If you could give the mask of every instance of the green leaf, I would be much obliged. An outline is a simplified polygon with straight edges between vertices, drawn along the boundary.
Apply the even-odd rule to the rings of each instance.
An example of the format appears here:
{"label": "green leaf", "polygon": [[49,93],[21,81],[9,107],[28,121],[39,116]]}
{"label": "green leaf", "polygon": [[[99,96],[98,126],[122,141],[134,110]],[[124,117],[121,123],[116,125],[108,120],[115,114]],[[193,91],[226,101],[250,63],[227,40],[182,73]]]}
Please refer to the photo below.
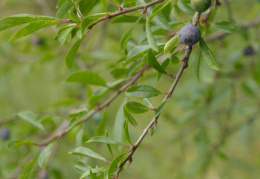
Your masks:
{"label": "green leaf", "polygon": [[102,156],[88,148],[84,147],[79,147],[75,149],[68,153],[71,154],[76,155],[80,155],[96,159],[104,161],[106,161],[106,159]]}
{"label": "green leaf", "polygon": [[152,137],[155,132],[155,127],[153,125],[149,130],[148,132],[150,133],[150,137],[151,135]]}
{"label": "green leaf", "polygon": [[107,7],[106,0],[101,0],[104,11],[108,12],[107,11]]}
{"label": "green leaf", "polygon": [[176,6],[174,6],[172,10],[173,15],[180,21],[184,24],[186,24],[184,20],[181,18],[180,13],[181,10]]}
{"label": "green leaf", "polygon": [[189,0],[188,2],[184,2],[184,0],[179,0],[178,3],[178,7],[184,12],[191,15],[194,15],[195,11],[196,10],[194,10],[186,3],[189,3]]}
{"label": "green leaf", "polygon": [[102,87],[100,88],[96,91],[94,92],[93,96],[90,97],[88,102],[89,106],[89,109],[91,109],[98,103],[100,99],[106,95],[109,91],[109,89],[105,87]]}
{"label": "green leaf", "polygon": [[[169,64],[170,60],[168,57],[167,59],[163,61],[162,65],[161,65],[163,69],[166,69]],[[157,81],[159,81],[161,77],[162,73],[158,72],[157,79]]]}
{"label": "green leaf", "polygon": [[10,140],[9,142],[8,140],[7,147],[9,149],[13,147],[16,147],[22,145],[35,145],[33,144],[35,143],[30,140]]}
{"label": "green leaf", "polygon": [[19,178],[20,179],[29,179],[32,173],[38,158],[38,156],[37,156],[33,158],[24,168]]}
{"label": "green leaf", "polygon": [[137,102],[128,102],[126,105],[127,112],[128,111],[131,113],[138,114],[147,112],[149,109],[148,107],[144,105]]}
{"label": "green leaf", "polygon": [[200,78],[200,69],[201,55],[201,51],[199,48],[198,51],[194,61],[194,68],[196,75],[198,82]]}
{"label": "green leaf", "polygon": [[[62,4],[63,4],[67,1],[69,0],[58,0],[57,5],[56,3],[56,8],[58,8],[62,6]],[[71,1],[72,0],[70,0],[70,1]]]}
{"label": "green leaf", "polygon": [[106,116],[107,111],[105,109],[102,116],[102,117],[98,125],[98,127],[96,131],[96,133],[98,136],[103,135],[104,135],[105,131]]}
{"label": "green leaf", "polygon": [[106,179],[110,179],[116,171],[119,163],[122,161],[127,154],[123,153],[125,154],[122,154],[118,156],[113,160],[109,166],[107,174]]}
{"label": "green leaf", "polygon": [[108,88],[114,88],[118,86],[124,82],[125,82],[125,79],[120,79],[112,82],[108,82],[107,84]]}
{"label": "green leaf", "polygon": [[172,2],[170,0],[164,3],[159,4],[158,6],[154,8],[150,17],[149,16],[149,21],[150,21],[160,12]]}
{"label": "green leaf", "polygon": [[175,54],[171,56],[170,61],[172,65],[175,65],[180,63],[180,59],[175,55],[177,53],[173,53]]}
{"label": "green leaf", "polygon": [[148,56],[148,63],[156,70],[164,74],[168,74],[166,72],[161,66],[154,55],[151,49],[149,49],[147,54]]}
{"label": "green leaf", "polygon": [[154,37],[151,29],[150,23],[147,15],[146,24],[146,31],[147,39],[149,44],[153,50],[158,51],[158,48]]}
{"label": "green leaf", "polygon": [[123,110],[124,106],[126,103],[127,99],[125,99],[122,103],[118,110],[114,124],[113,133],[113,137],[118,141],[122,143],[123,139],[123,127],[125,119]]}
{"label": "green leaf", "polygon": [[128,71],[128,69],[122,68],[117,68],[113,70],[109,73],[113,76],[113,78],[117,79],[124,78],[125,78]]}
{"label": "green leaf", "polygon": [[142,61],[138,61],[134,63],[129,67],[129,68],[127,72],[127,77],[128,79],[131,78],[134,73],[140,68],[141,62]]}
{"label": "green leaf", "polygon": [[124,0],[123,4],[123,8],[126,4],[135,3],[136,3],[137,0]]}
{"label": "green leaf", "polygon": [[75,7],[75,5],[71,0],[67,0],[67,1],[61,4],[59,4],[59,9],[57,11],[56,16],[60,19],[62,19],[68,12],[72,7]]}
{"label": "green leaf", "polygon": [[86,29],[94,20],[95,19],[92,19],[87,16],[87,17],[84,18],[81,23],[81,29],[82,37]]}
{"label": "green leaf", "polygon": [[96,136],[91,138],[87,141],[85,142],[88,143],[101,143],[115,145],[121,145],[121,144],[120,142],[115,140],[108,137],[100,136]]}
{"label": "green leaf", "polygon": [[89,175],[91,179],[98,179],[96,175],[93,173],[91,169],[89,171]]}
{"label": "green leaf", "polygon": [[204,59],[209,66],[211,68],[215,70],[219,71],[221,70],[218,64],[212,54],[210,50],[207,46],[204,40],[201,38],[199,42],[199,44],[202,54],[204,58]]}
{"label": "green leaf", "polygon": [[39,156],[37,161],[38,161],[39,166],[43,169],[45,169],[46,166],[53,150],[57,142],[58,141],[54,141],[50,143],[42,150],[42,151]]}
{"label": "green leaf", "polygon": [[52,17],[45,16],[31,15],[26,14],[22,14],[20,15],[16,15],[7,17],[0,19],[0,31],[16,26],[23,24],[24,24],[35,21],[50,20],[57,20],[56,18]]}
{"label": "green leaf", "polygon": [[[158,12],[154,17],[152,20],[152,22],[153,22],[157,25],[166,30],[171,30],[171,28],[167,20],[162,12]],[[151,2],[147,0],[138,0],[137,3],[138,1],[138,5],[142,5]],[[148,16],[150,16],[155,8],[152,6],[147,9]]]}
{"label": "green leaf", "polygon": [[232,33],[238,30],[238,28],[234,23],[226,21],[222,21],[224,22],[219,22],[214,24],[214,28],[215,27],[218,29],[228,33]]}
{"label": "green leaf", "polygon": [[[135,59],[142,56],[149,48],[150,50],[150,45],[139,45],[141,46],[137,46],[133,48],[129,51],[127,55],[126,60],[124,63],[126,65],[133,61]],[[160,47],[164,45],[164,43],[159,43],[158,46]]]}
{"label": "green leaf", "polygon": [[150,108],[154,108],[152,103],[150,99],[148,98],[143,98],[143,101],[146,105],[147,106]]}
{"label": "green leaf", "polygon": [[112,2],[116,5],[119,6],[120,5],[119,0],[109,0]]}
{"label": "green leaf", "polygon": [[73,128],[83,120],[87,117],[88,113],[88,112],[84,110],[73,114],[70,114],[69,117],[72,118],[72,119],[69,124],[67,130],[68,131],[69,131]]}
{"label": "green leaf", "polygon": [[126,95],[129,97],[148,98],[153,97],[163,94],[160,91],[150,86],[146,85],[135,85],[130,87],[126,90]]}
{"label": "green leaf", "polygon": [[62,45],[67,41],[68,41],[69,38],[68,38],[70,34],[74,28],[74,24],[72,25],[70,25],[60,29],[58,32],[58,35],[54,38],[59,41],[60,41]]}
{"label": "green leaf", "polygon": [[159,105],[160,106],[156,109],[154,117],[158,117],[160,114],[165,105],[168,101],[167,99],[166,101],[165,101]]}
{"label": "green leaf", "polygon": [[66,65],[69,69],[72,68],[73,63],[78,50],[81,42],[82,42],[83,39],[80,39],[76,41],[70,49],[66,55],[65,60]]}
{"label": "green leaf", "polygon": [[150,47],[150,45],[139,45],[141,46],[137,46],[130,50],[127,55],[125,63],[128,64],[134,60],[135,59],[142,56]]}
{"label": "green leaf", "polygon": [[169,40],[166,44],[164,48],[164,55],[165,55],[177,46],[177,43],[178,45],[180,35],[178,35],[180,34],[176,35]]}
{"label": "green leaf", "polygon": [[126,140],[129,144],[132,144],[129,133],[128,128],[128,123],[129,122],[125,121],[124,126],[124,136]]}
{"label": "green leaf", "polygon": [[98,75],[95,73],[91,71],[80,71],[78,72],[73,73],[67,78],[67,82],[75,82],[87,84],[91,85],[102,86],[106,86],[106,83],[103,78],[102,78]]}
{"label": "green leaf", "polygon": [[83,141],[84,131],[83,127],[82,129],[79,130],[76,135],[75,140],[76,144],[79,146],[81,146]]}
{"label": "green leaf", "polygon": [[128,122],[135,127],[137,127],[138,124],[137,123],[133,116],[127,111],[126,106],[124,106],[124,115]]}
{"label": "green leaf", "polygon": [[[113,156],[113,152],[110,145],[111,144],[107,144],[107,147],[111,155]],[[105,137],[108,137],[108,131],[106,129],[105,133]]]}
{"label": "green leaf", "polygon": [[90,168],[92,168],[88,165],[80,161],[78,161],[75,166],[75,169],[81,173],[83,173],[87,171],[89,171]]}
{"label": "green leaf", "polygon": [[126,50],[125,49],[125,47],[127,43],[131,37],[135,30],[135,29],[141,18],[141,15],[139,18],[130,28],[124,35],[121,39],[120,42],[120,46],[122,51]]}
{"label": "green leaf", "polygon": [[69,16],[72,21],[77,23],[78,21],[79,23],[81,19],[74,13],[70,11],[69,14]]}
{"label": "green leaf", "polygon": [[41,122],[36,120],[36,115],[33,113],[29,111],[25,111],[23,112],[19,112],[17,115],[17,116],[27,122],[28,122],[34,126],[42,130],[44,130],[44,128],[42,124],[40,123]]}
{"label": "green leaf", "polygon": [[57,24],[60,22],[57,20],[41,20],[39,21],[32,22],[26,25],[20,29],[13,35],[9,41],[9,42],[13,42],[13,41],[28,35],[29,34],[46,27]]}

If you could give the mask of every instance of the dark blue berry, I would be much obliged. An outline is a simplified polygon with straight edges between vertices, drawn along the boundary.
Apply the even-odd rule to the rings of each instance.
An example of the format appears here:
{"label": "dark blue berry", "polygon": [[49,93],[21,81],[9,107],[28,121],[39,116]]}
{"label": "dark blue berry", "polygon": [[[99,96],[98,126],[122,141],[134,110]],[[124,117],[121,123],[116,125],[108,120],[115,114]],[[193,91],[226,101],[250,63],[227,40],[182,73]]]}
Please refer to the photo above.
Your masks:
{"label": "dark blue berry", "polygon": [[187,44],[185,45],[189,45],[191,46],[197,43],[201,37],[201,33],[198,27],[192,24],[188,24],[184,26],[180,31],[180,36],[182,43]]}
{"label": "dark blue berry", "polygon": [[44,42],[45,41],[41,38],[34,38],[33,40],[32,38],[32,42],[31,40],[32,44],[39,46],[43,44]]}
{"label": "dark blue berry", "polygon": [[8,128],[2,128],[0,132],[0,135],[3,140],[8,140],[10,137],[10,132]]}
{"label": "dark blue berry", "polygon": [[254,54],[254,52],[255,52],[253,47],[251,46],[247,46],[244,50],[244,55],[246,56],[250,56]]}

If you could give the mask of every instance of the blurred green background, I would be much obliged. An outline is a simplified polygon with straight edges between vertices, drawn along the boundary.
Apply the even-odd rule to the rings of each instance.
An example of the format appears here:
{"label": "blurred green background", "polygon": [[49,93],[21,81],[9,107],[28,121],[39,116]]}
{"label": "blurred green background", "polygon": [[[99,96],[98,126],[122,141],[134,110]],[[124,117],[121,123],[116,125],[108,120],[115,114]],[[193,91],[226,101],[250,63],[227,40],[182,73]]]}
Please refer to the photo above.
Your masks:
{"label": "blurred green background", "polygon": [[[207,42],[223,71],[218,72],[213,71],[202,61],[200,71],[199,83],[194,72],[193,63],[197,50],[196,45],[190,60],[190,65],[181,79],[170,101],[160,117],[157,130],[152,137],[148,135],[133,157],[133,164],[119,176],[125,179],[135,178],[146,179],[182,179],[191,178],[230,179],[237,178],[241,179],[258,178],[260,174],[260,139],[259,135],[260,125],[259,121],[260,97],[260,26],[246,28],[235,33]],[[65,83],[67,76],[73,71],[89,69],[98,73],[108,81],[112,81],[114,77],[108,72],[115,66],[121,66],[115,62],[125,55],[120,52],[119,41],[122,36],[132,24],[128,23],[119,24],[107,21],[96,26],[83,43],[76,58],[76,64],[71,71],[67,69],[64,62],[64,58],[72,43],[67,43],[62,46],[54,38],[57,33],[57,29],[53,27],[38,31],[22,39],[8,44],[8,40],[17,28],[8,29],[0,32],[0,129],[8,128],[10,132],[10,139],[29,139],[40,143],[66,119],[67,114],[87,107],[88,87],[79,84]],[[80,159],[67,154],[75,145],[75,137],[79,128],[77,128],[62,139],[55,155],[47,167],[50,179],[67,178],[77,178],[81,175],[74,168],[75,162]],[[20,146],[16,148],[7,149],[6,145],[8,141],[0,140],[0,178],[16,178],[33,154],[39,153],[39,149],[34,146]],[[238,25],[256,19],[260,20],[260,2],[253,0],[230,0],[223,1],[216,14],[215,22],[232,20]],[[33,14],[55,16],[56,10],[56,1],[50,0],[0,0],[0,18],[16,14]],[[49,133],[43,133],[24,121],[14,116],[19,112],[28,110],[45,117],[42,122]],[[171,81],[170,77],[164,76],[158,83],[155,77],[157,73],[153,70],[148,70],[138,83],[151,85],[164,92],[168,91]],[[118,108],[126,96],[123,94],[109,106],[108,111],[106,126],[111,134]],[[94,135],[102,113],[96,115],[87,123],[84,135],[85,140]],[[140,24],[129,44],[130,47],[135,46],[137,41],[144,36],[144,24]],[[152,118],[153,112],[135,116],[142,130]],[[83,144],[106,156],[112,158],[104,146]],[[130,128],[131,137],[134,142],[141,133],[134,128]],[[155,38],[165,43],[169,38],[166,33]],[[167,70],[175,74],[180,64],[170,66]],[[79,158],[94,167],[97,163],[93,160]],[[32,178],[41,178],[40,171],[37,167]],[[156,107],[163,97],[151,99]],[[92,13],[103,11],[99,4]],[[217,30],[213,27],[208,29],[208,34],[213,33]],[[181,25],[174,27],[173,31],[180,31]],[[169,21],[175,20],[170,13]],[[115,147],[115,154],[121,153]],[[244,51],[248,50],[254,51],[249,54]],[[104,99],[108,98],[113,93],[109,93]]]}

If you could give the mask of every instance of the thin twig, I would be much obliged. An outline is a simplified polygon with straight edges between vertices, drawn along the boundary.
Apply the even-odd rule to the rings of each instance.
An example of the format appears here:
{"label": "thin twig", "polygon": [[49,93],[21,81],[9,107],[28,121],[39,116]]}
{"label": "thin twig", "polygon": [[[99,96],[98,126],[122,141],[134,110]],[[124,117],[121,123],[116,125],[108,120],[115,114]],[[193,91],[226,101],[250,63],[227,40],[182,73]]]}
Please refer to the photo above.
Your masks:
{"label": "thin twig", "polygon": [[[213,41],[213,40],[222,38],[230,34],[231,33],[221,32],[216,32],[214,33],[213,33],[209,35],[205,38],[205,41],[210,42],[208,41]],[[257,19],[253,20],[249,22],[244,23],[238,26],[239,28],[239,30],[241,30],[251,27],[258,26],[260,23],[260,19]]]}
{"label": "thin twig", "polygon": [[[153,118],[152,120],[144,130],[142,134],[136,142],[132,147],[131,151],[129,153],[120,165],[117,170],[115,174],[115,178],[118,178],[119,174],[119,173],[123,168],[123,167],[128,161],[132,161],[132,156],[143,140],[147,134],[150,128],[151,128],[156,124],[159,117],[159,114],[158,116]],[[187,46],[184,57],[183,58],[183,64],[179,70],[174,81],[173,82],[168,92],[168,95],[166,95],[162,103],[168,100],[171,96],[183,72],[188,66],[188,60],[192,50],[192,48],[191,46]]]}
{"label": "thin twig", "polygon": [[[78,125],[87,121],[88,119],[108,105],[116,98],[125,90],[130,86],[136,82],[142,75],[145,70],[150,66],[148,65],[144,66],[139,72],[135,74],[129,82],[122,87],[109,99],[100,106],[95,109],[97,110],[94,110],[88,114],[88,115],[84,120],[80,121],[77,125]],[[130,8],[125,8],[118,12],[115,12],[109,15],[107,15],[98,19],[98,20],[93,22],[88,28],[88,33],[92,28],[92,27],[96,25],[98,23],[107,19],[108,19],[124,14],[140,9],[143,9],[142,15],[146,10],[148,8],[156,4],[163,2],[165,0],[158,0],[146,4]],[[58,134],[52,136],[44,142],[40,144],[36,144],[39,146],[45,146],[47,145],[54,140],[58,138],[60,138],[70,131],[67,129],[63,131],[62,131]],[[66,19],[64,20],[60,20],[60,23],[67,23],[72,21],[70,19]]]}
{"label": "thin twig", "polygon": [[[89,113],[87,117],[83,120],[78,123],[77,125],[81,124],[85,122],[95,114],[100,111],[107,106],[112,102],[124,91],[130,86],[134,84],[142,75],[145,70],[148,69],[149,65],[146,65],[137,73],[132,77],[132,79],[118,90],[117,90],[115,94],[101,105],[96,108],[96,109]],[[53,135],[48,139],[44,142],[40,144],[37,145],[40,146],[45,146],[49,144],[51,142],[57,139],[58,138],[60,138],[66,134],[66,133],[70,131],[67,129],[62,131],[57,134]]]}
{"label": "thin twig", "polygon": [[92,23],[88,28],[89,29],[93,28],[93,26],[94,26],[98,23],[105,20],[110,19],[117,16],[125,14],[131,12],[141,9],[145,9],[149,8],[149,7],[162,2],[166,0],[157,0],[143,5],[142,5],[129,8],[124,8],[120,11],[109,14],[108,14],[105,16],[100,18]]}
{"label": "thin twig", "polygon": [[[132,161],[132,157],[136,150],[140,145],[141,143],[148,133],[149,129],[153,128],[152,127],[157,125],[157,122],[160,115],[159,115],[155,117],[154,117],[144,130],[140,137],[139,138],[131,148],[131,149],[128,154],[121,163],[118,167],[117,171],[115,172],[114,177],[115,178],[117,179],[119,176],[120,171],[121,171],[126,163],[129,162],[129,165]],[[185,51],[185,53],[183,59],[180,61],[183,61],[183,63],[178,72],[167,94],[162,102],[163,103],[169,100],[171,97],[173,93],[173,92],[177,85],[184,71],[188,66],[188,62],[190,55],[192,51],[192,46],[186,46]],[[199,12],[195,12],[195,14],[193,17],[193,24],[196,25],[199,23],[200,14]]]}

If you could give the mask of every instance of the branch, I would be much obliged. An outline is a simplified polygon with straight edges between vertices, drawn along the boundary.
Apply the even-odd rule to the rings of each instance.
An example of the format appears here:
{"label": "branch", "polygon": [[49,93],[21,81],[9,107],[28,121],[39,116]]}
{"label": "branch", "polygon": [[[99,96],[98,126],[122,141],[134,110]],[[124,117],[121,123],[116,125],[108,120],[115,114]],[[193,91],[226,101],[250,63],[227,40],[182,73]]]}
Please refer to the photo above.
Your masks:
{"label": "branch", "polygon": [[[87,117],[83,120],[79,122],[76,126],[85,122],[95,114],[100,111],[107,106],[112,102],[125,90],[130,86],[134,84],[142,75],[145,70],[149,68],[149,65],[147,65],[145,66],[131,78],[132,79],[118,90],[117,89],[116,93],[101,105],[96,108],[96,109],[89,113]],[[44,142],[40,144],[37,145],[40,146],[45,146],[49,144],[51,142],[58,138],[60,138],[65,135],[65,134],[69,132],[69,131],[70,130],[66,129],[57,134],[52,136]]]}
{"label": "branch", "polygon": [[[132,157],[136,150],[140,145],[143,140],[148,133],[149,129],[157,125],[157,122],[160,115],[159,115],[155,117],[154,117],[144,130],[140,137],[139,138],[136,142],[131,148],[131,150],[119,166],[117,170],[114,175],[115,178],[118,178],[119,176],[120,171],[122,170],[125,164],[129,161],[130,164],[132,161]],[[190,55],[192,51],[192,46],[186,46],[185,51],[184,57],[182,59],[183,63],[178,72],[175,79],[172,84],[167,94],[162,102],[163,103],[169,100],[171,97],[173,93],[173,92],[177,85],[184,71],[188,66],[188,62]],[[198,24],[200,16],[200,14],[199,12],[195,12],[195,14],[193,17],[193,24],[196,25]]]}
{"label": "branch", "polygon": [[[212,41],[216,39],[222,38],[228,35],[229,35],[229,33],[221,32],[215,32],[217,33],[213,33],[209,35],[205,38],[205,41],[210,42],[208,41]],[[251,27],[258,26],[260,23],[260,19],[256,19],[254,20],[250,21],[252,22],[247,22],[242,24],[238,26],[239,28],[239,30],[241,30]]]}
{"label": "branch", "polygon": [[[97,109],[91,112],[90,112],[86,118],[78,123],[77,125],[78,125],[87,121],[88,119],[101,110],[105,107],[107,106],[125,90],[130,86],[135,83],[142,74],[149,66],[150,65],[146,65],[145,67],[140,70],[137,74],[133,76],[131,80],[125,85],[118,90],[114,95],[100,106],[96,108]],[[105,20],[124,14],[140,9],[146,10],[149,7],[162,2],[165,0],[158,0],[146,4],[134,7],[121,9],[121,11],[112,13],[111,14],[100,18],[96,21],[95,21],[87,28],[88,32],[98,23]],[[54,140],[63,136],[70,131],[66,130],[68,129],[61,131],[60,133],[52,136],[44,142],[40,144],[36,144],[39,146],[45,146],[47,145]],[[66,20],[61,20],[60,23],[67,23],[72,21],[69,19],[64,19]]]}
{"label": "branch", "polygon": [[[142,134],[136,142],[132,147],[130,152],[129,153],[120,165],[117,170],[115,174],[115,177],[118,178],[120,172],[125,164],[129,161],[131,162],[132,160],[132,156],[143,140],[147,134],[150,128],[154,126],[156,124],[159,117],[159,114],[158,116],[153,118],[152,120],[144,130]],[[179,80],[182,75],[183,71],[188,67],[188,62],[190,54],[191,54],[192,48],[191,46],[187,46],[186,51],[185,49],[185,54],[182,60],[183,60],[183,63],[176,76],[176,77],[169,90],[168,93],[164,99],[162,103],[168,100],[171,96]]]}
{"label": "branch", "polygon": [[131,12],[141,9],[145,9],[149,8],[149,7],[162,2],[166,0],[157,0],[143,5],[142,5],[129,8],[124,8],[117,12],[112,13],[100,18],[92,23],[88,28],[88,29],[92,29],[94,25],[95,26],[98,23],[105,20],[110,19],[117,16],[125,14]]}

